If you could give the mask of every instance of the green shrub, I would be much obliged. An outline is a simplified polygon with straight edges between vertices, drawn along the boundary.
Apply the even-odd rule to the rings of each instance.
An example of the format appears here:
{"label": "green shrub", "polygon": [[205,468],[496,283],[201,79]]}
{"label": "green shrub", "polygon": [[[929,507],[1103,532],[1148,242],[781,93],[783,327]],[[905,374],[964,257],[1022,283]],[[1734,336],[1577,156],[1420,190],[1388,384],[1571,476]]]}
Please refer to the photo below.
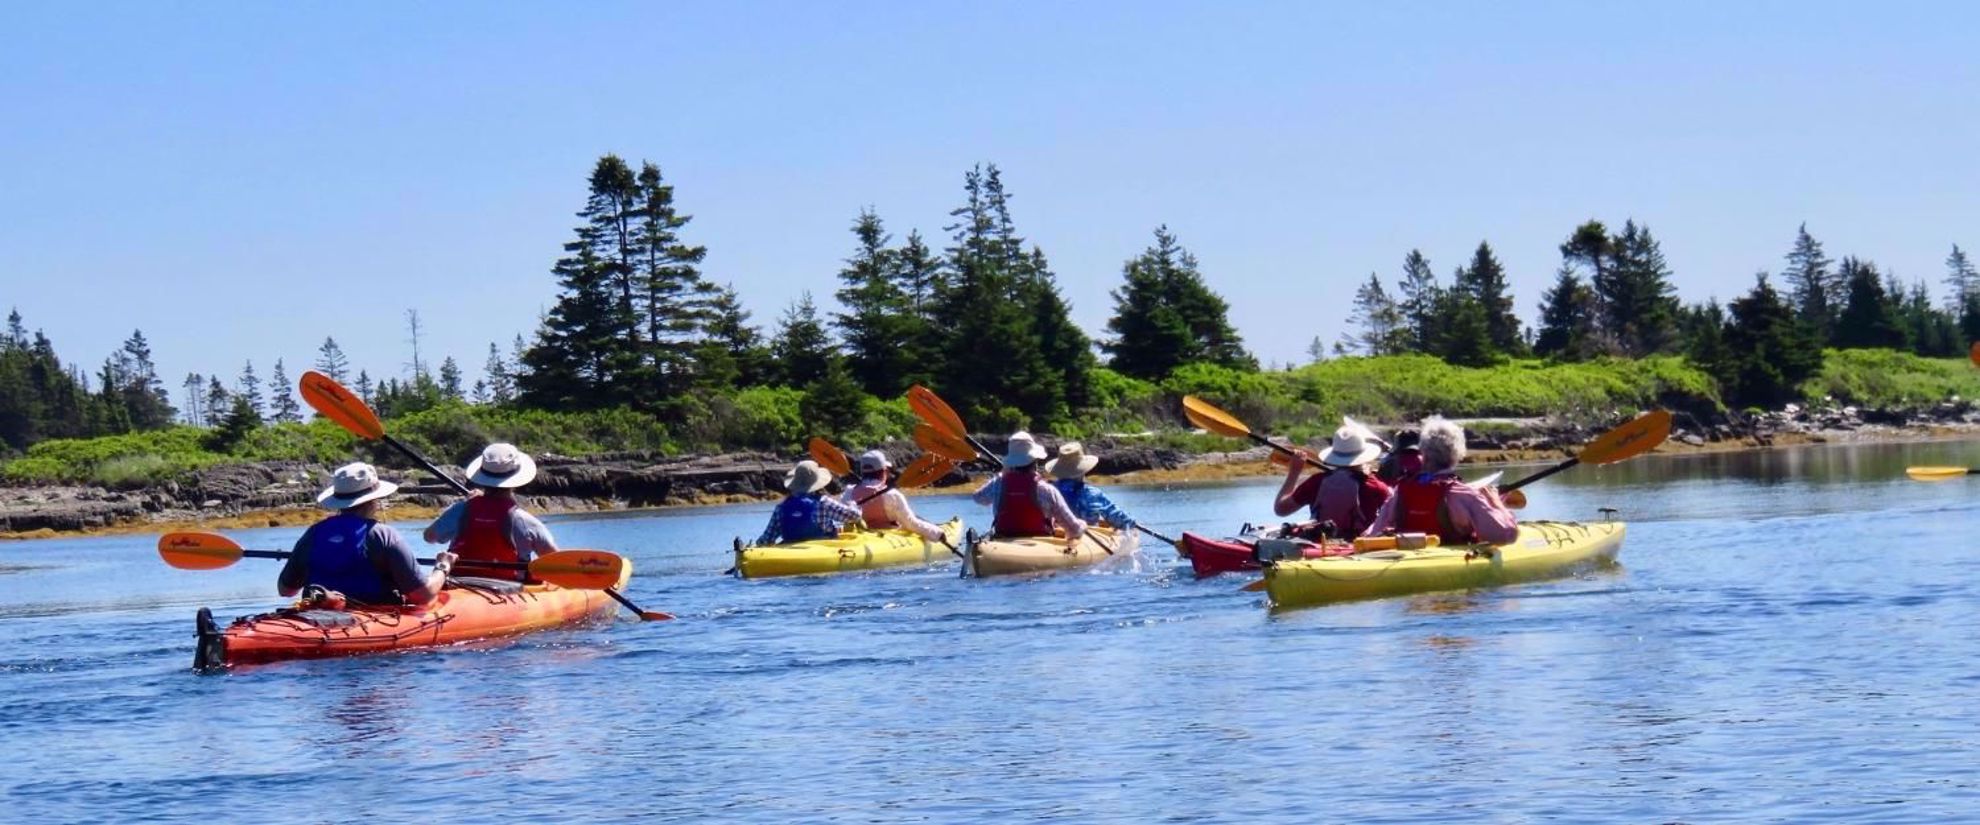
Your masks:
{"label": "green shrub", "polygon": [[1980,374],[1963,358],[1938,359],[1879,349],[1827,350],[1822,372],[1802,385],[1803,396],[1815,402],[1832,397],[1837,403],[1890,408],[1915,408],[1927,406],[1956,397],[1969,400],[1980,397]]}

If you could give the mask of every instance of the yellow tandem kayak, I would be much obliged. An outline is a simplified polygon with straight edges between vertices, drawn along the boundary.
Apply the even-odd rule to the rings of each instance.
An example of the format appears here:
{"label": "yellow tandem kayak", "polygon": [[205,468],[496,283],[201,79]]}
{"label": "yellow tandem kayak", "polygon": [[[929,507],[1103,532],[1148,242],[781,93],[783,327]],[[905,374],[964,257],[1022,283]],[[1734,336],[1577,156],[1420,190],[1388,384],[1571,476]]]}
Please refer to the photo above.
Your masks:
{"label": "yellow tandem kayak", "polygon": [[1562,576],[1613,563],[1625,535],[1624,523],[1542,522],[1521,523],[1517,539],[1510,544],[1439,547],[1359,553],[1352,555],[1273,562],[1264,568],[1264,583],[1273,607],[1293,607],[1424,592],[1494,586]]}
{"label": "yellow tandem kayak", "polygon": [[947,544],[925,541],[916,534],[903,529],[869,530],[849,530],[834,538],[775,545],[747,547],[736,541],[734,567],[736,575],[745,579],[781,576],[824,574],[894,566],[929,564],[954,558],[950,547],[959,546],[963,528],[960,519],[952,519],[941,525]]}
{"label": "yellow tandem kayak", "polygon": [[963,549],[965,576],[984,576],[1029,573],[1091,565],[1112,557],[1132,555],[1138,546],[1137,534],[1130,531],[1119,531],[1106,527],[1090,527],[1078,542],[1070,545],[1064,537],[1050,536],[1017,538],[973,537]]}

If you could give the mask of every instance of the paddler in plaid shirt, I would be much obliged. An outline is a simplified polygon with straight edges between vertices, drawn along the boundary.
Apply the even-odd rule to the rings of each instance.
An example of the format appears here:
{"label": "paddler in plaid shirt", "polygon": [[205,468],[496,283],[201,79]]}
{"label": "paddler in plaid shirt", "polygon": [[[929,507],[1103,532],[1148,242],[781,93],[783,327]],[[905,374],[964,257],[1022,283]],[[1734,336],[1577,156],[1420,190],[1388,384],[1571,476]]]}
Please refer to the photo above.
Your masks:
{"label": "paddler in plaid shirt", "polygon": [[813,460],[800,461],[786,476],[784,483],[789,494],[777,506],[771,515],[768,526],[755,543],[759,546],[839,537],[844,525],[861,521],[861,510],[831,497],[823,495],[821,491],[831,483],[831,476]]}

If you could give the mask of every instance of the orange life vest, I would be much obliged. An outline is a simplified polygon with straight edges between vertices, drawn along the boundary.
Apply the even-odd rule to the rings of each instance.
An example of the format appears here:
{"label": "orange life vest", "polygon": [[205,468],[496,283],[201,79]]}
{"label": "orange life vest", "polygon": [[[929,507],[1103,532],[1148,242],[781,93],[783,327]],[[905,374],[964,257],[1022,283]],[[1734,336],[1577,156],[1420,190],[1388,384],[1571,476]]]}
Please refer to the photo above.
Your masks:
{"label": "orange life vest", "polygon": [[517,505],[513,498],[483,495],[468,499],[462,529],[449,549],[460,557],[455,568],[466,575],[527,581],[527,572],[523,570],[499,568],[475,564],[481,562],[520,563],[521,557],[510,535],[510,513]]}

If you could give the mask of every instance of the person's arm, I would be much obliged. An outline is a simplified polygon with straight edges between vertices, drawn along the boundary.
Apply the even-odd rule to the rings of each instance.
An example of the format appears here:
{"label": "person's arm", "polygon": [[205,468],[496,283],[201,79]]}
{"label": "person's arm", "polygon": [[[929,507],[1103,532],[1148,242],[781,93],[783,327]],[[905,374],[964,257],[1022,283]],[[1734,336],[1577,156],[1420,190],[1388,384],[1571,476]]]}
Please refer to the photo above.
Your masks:
{"label": "person's arm", "polygon": [[450,552],[443,552],[437,555],[435,563],[430,572],[421,574],[414,553],[394,528],[383,524],[375,524],[366,538],[366,551],[375,566],[388,576],[407,604],[426,605],[436,599],[444,585],[456,556]]}
{"label": "person's arm", "polygon": [[518,551],[520,561],[527,563],[535,557],[559,551],[559,549],[548,527],[534,515],[518,507],[510,509],[510,540]]}
{"label": "person's arm", "polygon": [[1452,486],[1445,499],[1454,527],[1462,531],[1468,528],[1482,542],[1492,544],[1505,544],[1516,540],[1518,533],[1516,517],[1498,498],[1496,488],[1487,488],[1482,492],[1463,483]]}
{"label": "person's arm", "polygon": [[1135,521],[1116,505],[1102,491],[1088,484],[1084,493],[1087,498],[1082,507],[1086,512],[1094,513],[1118,528],[1131,531],[1135,526]]}
{"label": "person's arm", "polygon": [[305,530],[292,547],[292,554],[286,561],[278,576],[278,595],[285,598],[294,596],[301,591],[306,584],[308,565],[307,558],[312,530]]}
{"label": "person's arm", "polygon": [[972,499],[976,504],[984,506],[994,506],[1001,490],[1001,476],[993,478],[975,491],[972,495]]}
{"label": "person's arm", "polygon": [[831,496],[820,496],[820,502],[821,512],[832,521],[836,529],[843,529],[843,525],[863,521],[863,514],[860,509]]}
{"label": "person's arm", "polygon": [[1292,514],[1307,504],[1315,491],[1308,488],[1315,481],[1323,476],[1317,472],[1304,484],[1300,484],[1300,475],[1306,466],[1305,459],[1308,455],[1307,451],[1300,449],[1293,449],[1298,458],[1290,462],[1287,474],[1274,500],[1274,509],[1275,515],[1282,517]]}
{"label": "person's arm", "polygon": [[1391,529],[1394,519],[1394,512],[1400,497],[1393,490],[1388,498],[1380,507],[1373,521],[1362,531],[1361,536],[1378,536]]}
{"label": "person's arm", "polygon": [[942,542],[945,537],[940,527],[919,519],[912,509],[904,493],[896,489],[883,494],[882,501],[886,511],[898,526],[911,531],[926,541],[933,542]]}
{"label": "person's arm", "polygon": [[1051,520],[1065,530],[1067,540],[1076,542],[1088,526],[1076,516],[1071,510],[1062,494],[1052,484],[1038,484],[1035,489],[1035,501],[1049,516]]}
{"label": "person's arm", "polygon": [[770,516],[768,524],[763,532],[754,543],[759,546],[766,546],[779,543],[781,538],[781,518],[783,505],[781,501],[773,510]]}
{"label": "person's arm", "polygon": [[465,518],[466,501],[462,500],[451,505],[424,530],[422,536],[424,541],[431,544],[442,544],[451,543],[459,534]]}

